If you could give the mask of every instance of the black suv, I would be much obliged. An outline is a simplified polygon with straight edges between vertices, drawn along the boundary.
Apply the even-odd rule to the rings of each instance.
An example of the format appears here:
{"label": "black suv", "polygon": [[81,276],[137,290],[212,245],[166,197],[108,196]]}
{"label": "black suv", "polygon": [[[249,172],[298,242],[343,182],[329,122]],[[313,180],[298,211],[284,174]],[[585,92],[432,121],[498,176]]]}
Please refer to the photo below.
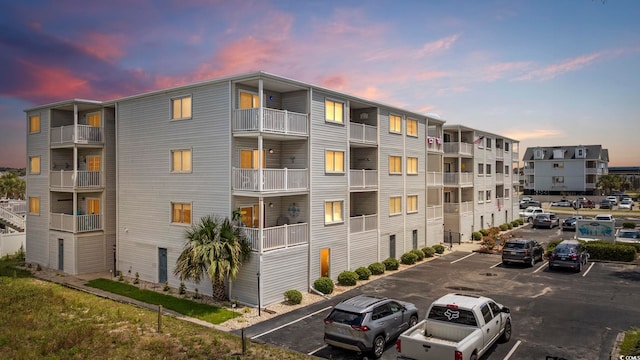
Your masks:
{"label": "black suv", "polygon": [[555,267],[570,268],[578,272],[581,272],[584,265],[586,265],[589,256],[583,244],[577,240],[564,240],[557,245],[550,256],[548,265],[550,270],[554,269]]}
{"label": "black suv", "polygon": [[530,266],[534,266],[537,260],[543,261],[544,250],[543,246],[536,241],[531,239],[515,238],[510,238],[505,244],[502,251],[502,262],[505,266],[514,263],[520,263],[529,264]]}

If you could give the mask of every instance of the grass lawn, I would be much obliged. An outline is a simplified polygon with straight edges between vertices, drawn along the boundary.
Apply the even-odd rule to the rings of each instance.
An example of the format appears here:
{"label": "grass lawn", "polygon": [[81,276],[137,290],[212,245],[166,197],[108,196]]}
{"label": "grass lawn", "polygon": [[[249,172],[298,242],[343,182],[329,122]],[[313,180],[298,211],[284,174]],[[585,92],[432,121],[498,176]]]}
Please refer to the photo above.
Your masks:
{"label": "grass lawn", "polygon": [[87,285],[93,287],[141,301],[149,304],[160,305],[167,309],[214,324],[219,324],[237,316],[241,315],[223,308],[213,306],[169,295],[162,294],[155,291],[139,289],[138,287],[121,282],[104,279],[96,279],[88,282]]}
{"label": "grass lawn", "polygon": [[[162,329],[158,332],[158,313],[88,294],[34,278],[29,272],[15,268],[19,261],[3,257],[0,261],[0,338],[0,359],[219,359],[231,359],[242,352],[242,340],[233,334],[214,330],[168,316],[162,317]],[[268,345],[253,343],[246,339],[246,352],[238,359],[310,359],[311,357]]]}
{"label": "grass lawn", "polygon": [[640,328],[634,329],[626,332],[624,339],[620,347],[620,354],[627,356],[640,356]]}

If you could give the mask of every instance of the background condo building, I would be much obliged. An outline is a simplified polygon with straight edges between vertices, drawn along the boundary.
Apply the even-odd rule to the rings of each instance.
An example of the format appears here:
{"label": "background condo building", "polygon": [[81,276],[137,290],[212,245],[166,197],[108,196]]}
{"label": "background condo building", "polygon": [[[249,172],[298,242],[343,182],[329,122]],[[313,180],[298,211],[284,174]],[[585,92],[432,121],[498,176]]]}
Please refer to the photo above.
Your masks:
{"label": "background condo building", "polygon": [[444,222],[445,236],[458,237],[468,240],[473,232],[507,223],[518,218],[519,204],[519,177],[517,171],[519,160],[519,141],[460,125],[444,125]]}
{"label": "background condo building", "polygon": [[[443,185],[444,121],[420,114],[262,72],[256,72],[151,92],[105,102],[76,99],[28,109],[27,168],[27,261],[72,274],[114,271],[178,288],[180,280],[172,274],[176,261],[184,246],[186,230],[207,214],[228,217],[239,208],[252,253],[235,280],[228,282],[229,297],[249,305],[282,302],[284,290],[295,289],[306,292],[316,279],[324,275],[335,280],[341,271],[350,270],[444,241],[445,218]],[[479,203],[473,188],[460,187],[449,201]],[[483,194],[494,200],[497,186],[512,187],[503,174],[502,184],[482,187]],[[210,294],[212,285],[205,280],[199,284],[186,283],[188,289]],[[474,169],[479,149],[466,162]],[[451,131],[454,140],[462,145],[461,132]],[[491,167],[499,161],[494,148],[491,152]],[[478,135],[473,131],[464,131],[465,136]],[[502,210],[512,203],[501,202]],[[502,217],[490,221],[501,222]]]}
{"label": "background condo building", "polygon": [[542,194],[557,195],[596,195],[597,190],[596,185],[600,176],[608,174],[609,153],[607,149],[603,149],[601,145],[580,145],[576,146],[560,146],[527,148],[523,158],[524,167],[523,172],[524,181],[523,194],[528,195]]}

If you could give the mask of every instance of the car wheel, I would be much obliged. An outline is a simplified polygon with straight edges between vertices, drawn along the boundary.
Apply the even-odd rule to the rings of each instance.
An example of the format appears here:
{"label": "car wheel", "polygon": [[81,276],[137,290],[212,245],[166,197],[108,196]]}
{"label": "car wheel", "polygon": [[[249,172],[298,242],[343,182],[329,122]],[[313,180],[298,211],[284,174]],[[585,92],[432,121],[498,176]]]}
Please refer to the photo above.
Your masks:
{"label": "car wheel", "polygon": [[526,220],[530,223],[532,223],[533,222],[533,218],[531,217],[530,217]]}
{"label": "car wheel", "polygon": [[470,360],[477,360],[477,354],[475,352],[471,355]]}
{"label": "car wheel", "polygon": [[385,340],[383,336],[381,335],[377,335],[379,336],[376,336],[373,342],[373,357],[377,359],[381,357],[384,351],[385,345]]}
{"label": "car wheel", "polygon": [[509,266],[511,264],[507,261],[505,261],[503,260],[502,262],[505,267]]}
{"label": "car wheel", "polygon": [[417,316],[411,316],[409,322],[409,328],[410,328],[416,325],[418,321],[418,320]]}
{"label": "car wheel", "polygon": [[532,255],[530,263],[530,266],[533,267],[535,266],[536,260],[535,255]]}
{"label": "car wheel", "polygon": [[511,332],[512,332],[510,320],[507,320],[506,324],[505,325],[504,331],[500,339],[500,341],[504,343],[509,341],[511,337]]}

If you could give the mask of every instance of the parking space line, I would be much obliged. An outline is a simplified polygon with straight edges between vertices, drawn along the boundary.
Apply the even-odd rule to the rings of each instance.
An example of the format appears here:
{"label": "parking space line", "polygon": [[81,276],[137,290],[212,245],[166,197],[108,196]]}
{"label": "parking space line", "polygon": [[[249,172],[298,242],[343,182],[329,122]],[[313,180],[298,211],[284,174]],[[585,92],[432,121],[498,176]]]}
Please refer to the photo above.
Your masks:
{"label": "parking space line", "polygon": [[505,356],[503,360],[507,360],[514,354],[516,350],[519,346],[521,343],[521,341],[519,339],[514,346],[512,348],[509,353]]}
{"label": "parking space line", "polygon": [[582,277],[585,277],[589,272],[595,264],[593,261],[590,266],[588,268],[582,275]]}
{"label": "parking space line", "polygon": [[534,271],[532,272],[535,273],[536,273],[542,270],[548,263],[548,262],[549,261],[545,262],[541,265]]}
{"label": "parking space line", "polygon": [[470,254],[461,258],[450,262],[452,264],[465,259],[476,254],[475,252],[474,252]]}
{"label": "parking space line", "polygon": [[496,264],[491,266],[490,268],[494,268],[502,264],[502,262],[498,262],[500,263],[496,263]]}
{"label": "parking space line", "polygon": [[319,351],[327,347],[328,345],[326,345],[326,344],[321,347],[306,354],[310,356]]}
{"label": "parking space line", "polygon": [[317,314],[325,311],[332,308],[332,306],[328,306],[328,307],[322,309],[298,319],[285,324],[260,334],[256,335],[251,338],[252,340],[262,336],[278,330],[310,317]]}

